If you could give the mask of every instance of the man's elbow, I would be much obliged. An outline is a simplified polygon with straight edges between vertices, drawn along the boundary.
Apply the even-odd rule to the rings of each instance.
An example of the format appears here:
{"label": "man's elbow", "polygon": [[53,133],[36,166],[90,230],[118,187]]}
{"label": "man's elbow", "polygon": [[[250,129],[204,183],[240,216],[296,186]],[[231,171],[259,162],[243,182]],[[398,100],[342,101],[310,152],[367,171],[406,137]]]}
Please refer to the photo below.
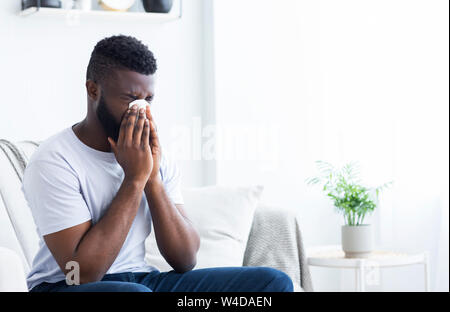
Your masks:
{"label": "man's elbow", "polygon": [[177,273],[183,273],[187,272],[191,270],[196,266],[197,262],[196,255],[190,256],[189,259],[186,259],[180,263],[177,264],[172,266]]}
{"label": "man's elbow", "polygon": [[73,270],[66,273],[66,280],[70,280],[74,284],[83,284],[100,281],[104,275],[101,270],[97,267],[93,265],[85,263],[80,263],[77,269],[74,268]]}
{"label": "man's elbow", "polygon": [[103,276],[100,275],[95,273],[83,273],[85,274],[80,274],[80,278],[79,280],[80,284],[84,284],[93,282],[97,282],[101,280]]}
{"label": "man's elbow", "polygon": [[65,276],[66,282],[69,285],[77,285],[84,284],[92,282],[100,281],[103,277],[102,271],[96,263],[92,263],[92,261],[85,261],[82,259],[75,257],[68,260],[59,261],[60,267],[63,272]]}
{"label": "man's elbow", "polygon": [[195,266],[197,264],[191,264],[193,265],[183,266],[175,266],[173,267],[175,272],[178,273],[185,273],[192,270]]}

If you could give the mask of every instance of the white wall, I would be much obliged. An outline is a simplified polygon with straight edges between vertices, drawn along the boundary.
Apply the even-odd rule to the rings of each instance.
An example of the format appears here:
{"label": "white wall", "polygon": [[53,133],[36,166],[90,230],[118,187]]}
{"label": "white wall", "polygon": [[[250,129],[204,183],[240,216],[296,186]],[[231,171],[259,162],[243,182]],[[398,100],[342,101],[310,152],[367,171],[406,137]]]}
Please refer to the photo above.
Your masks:
{"label": "white wall", "polygon": [[[190,122],[193,116],[202,115],[204,98],[202,89],[203,75],[203,9],[201,0],[191,0],[184,6],[183,19],[163,24],[152,24],[142,19],[134,20],[94,18],[81,18],[78,23],[68,23],[65,17],[21,17],[17,14],[20,9],[20,1],[8,0],[0,2],[0,95],[2,93],[0,117],[0,137],[10,140],[21,140],[26,139],[41,140],[83,119],[86,113],[85,74],[90,55],[96,43],[104,37],[116,34],[123,34],[135,36],[149,46],[156,56],[158,63],[158,79],[154,105],[154,112],[163,144],[169,145],[171,129],[173,125]],[[201,161],[180,161],[186,186],[203,184],[202,166]]]}
{"label": "white wall", "polygon": [[[319,190],[306,186],[305,179],[314,174],[314,160],[326,160],[338,165],[353,160],[361,161],[363,178],[372,186],[394,179],[395,186],[383,194],[377,212],[370,220],[376,227],[376,246],[408,251],[430,250],[432,258],[432,287],[436,290],[448,290],[448,247],[442,251],[448,229],[448,221],[441,222],[448,212],[448,1],[441,0],[425,1],[398,0],[378,1],[345,0],[340,1],[296,0],[228,0],[214,2],[216,108],[217,128],[225,132],[236,126],[248,131],[234,136],[245,147],[260,141],[249,153],[240,153],[228,156],[223,153],[218,156],[216,175],[218,184],[263,184],[265,188],[263,200],[299,211],[306,245],[340,244],[341,217],[334,213],[332,205]],[[374,290],[422,290],[423,282],[420,266],[383,272],[380,285],[368,289]],[[351,290],[352,276],[341,275],[334,270],[312,268],[316,290]],[[218,135],[218,145],[226,145],[226,135]],[[257,134],[268,128],[268,133]]]}

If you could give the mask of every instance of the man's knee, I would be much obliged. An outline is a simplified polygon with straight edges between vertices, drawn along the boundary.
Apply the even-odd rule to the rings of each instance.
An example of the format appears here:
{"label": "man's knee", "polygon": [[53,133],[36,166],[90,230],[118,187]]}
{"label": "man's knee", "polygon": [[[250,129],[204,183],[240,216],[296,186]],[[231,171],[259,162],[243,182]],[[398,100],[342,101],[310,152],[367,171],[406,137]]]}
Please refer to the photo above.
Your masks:
{"label": "man's knee", "polygon": [[293,292],[293,283],[291,278],[285,273],[279,270],[273,268],[267,267],[260,267],[260,271],[259,273],[265,275],[266,279],[270,281],[265,287],[264,291],[275,292]]}

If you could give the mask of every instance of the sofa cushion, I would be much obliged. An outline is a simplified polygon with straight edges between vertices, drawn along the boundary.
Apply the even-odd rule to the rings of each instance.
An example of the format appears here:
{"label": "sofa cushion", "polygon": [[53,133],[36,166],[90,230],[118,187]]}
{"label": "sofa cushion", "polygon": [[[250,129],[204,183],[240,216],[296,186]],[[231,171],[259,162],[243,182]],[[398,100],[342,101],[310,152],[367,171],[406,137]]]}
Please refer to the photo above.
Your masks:
{"label": "sofa cushion", "polygon": [[[211,267],[242,266],[247,242],[251,228],[254,214],[262,192],[262,186],[248,187],[237,187],[210,186],[206,187],[183,189],[183,195],[185,202],[184,209],[199,233],[201,240],[200,248],[197,254],[197,263],[195,269]],[[173,270],[159,252],[153,229],[146,241],[146,261],[161,271],[168,271]]]}

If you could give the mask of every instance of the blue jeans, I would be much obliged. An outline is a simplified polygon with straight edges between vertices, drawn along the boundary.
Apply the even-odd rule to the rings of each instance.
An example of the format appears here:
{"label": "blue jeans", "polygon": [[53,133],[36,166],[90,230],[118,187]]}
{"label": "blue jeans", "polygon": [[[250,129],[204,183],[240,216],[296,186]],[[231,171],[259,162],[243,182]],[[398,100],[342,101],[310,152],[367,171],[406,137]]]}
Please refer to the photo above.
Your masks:
{"label": "blue jeans", "polygon": [[214,268],[197,269],[182,273],[178,273],[173,270],[166,272],[161,272],[157,270],[150,272],[142,272],[134,273],[130,272],[110,274],[106,274],[101,281],[87,283],[79,285],[67,285],[65,280],[54,283],[42,283],[34,287],[30,292],[293,292],[293,283],[289,276],[283,272],[269,267],[218,267]]}

